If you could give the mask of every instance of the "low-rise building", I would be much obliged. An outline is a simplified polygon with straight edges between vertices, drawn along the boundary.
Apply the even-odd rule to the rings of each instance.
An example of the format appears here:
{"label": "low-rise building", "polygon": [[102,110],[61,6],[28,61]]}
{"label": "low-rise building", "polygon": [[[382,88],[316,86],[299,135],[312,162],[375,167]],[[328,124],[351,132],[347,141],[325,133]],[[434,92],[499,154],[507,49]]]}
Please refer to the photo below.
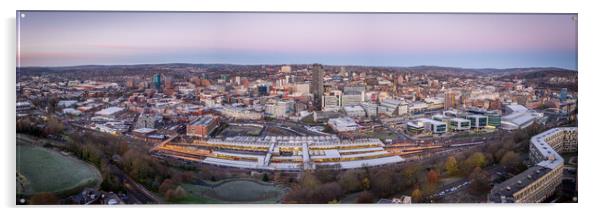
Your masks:
{"label": "low-rise building", "polygon": [[362,107],[357,105],[355,106],[346,106],[343,108],[347,116],[354,118],[361,118],[366,117],[366,113]]}
{"label": "low-rise building", "polygon": [[96,115],[103,116],[114,116],[124,111],[124,108],[118,107],[109,107],[104,109],[103,109],[95,113]]}
{"label": "low-rise building", "polygon": [[521,173],[493,187],[488,196],[489,202],[502,203],[536,203],[541,202],[553,195],[562,181],[562,177],[564,168],[564,160],[560,153],[577,152],[577,127],[568,127],[566,128],[554,128],[532,137],[530,141],[529,154],[530,163],[534,165]]}
{"label": "low-rise building", "polygon": [[467,115],[466,118],[467,119],[470,121],[470,124],[472,128],[483,128],[488,125],[487,124],[488,120],[487,116],[483,115],[478,115],[475,114],[471,115]]}
{"label": "low-rise building", "polygon": [[347,132],[356,130],[360,128],[358,124],[351,118],[347,117],[342,117],[344,118],[335,118],[331,119],[328,121],[328,125],[337,132]]}
{"label": "low-rise building", "polygon": [[467,120],[468,119],[457,118],[453,118],[449,120],[450,129],[458,131],[464,130],[468,130],[471,129],[471,121]]}
{"label": "low-rise building", "polygon": [[219,123],[219,119],[216,117],[209,115],[204,115],[187,125],[187,135],[189,136],[200,137],[206,137],[217,127]]}

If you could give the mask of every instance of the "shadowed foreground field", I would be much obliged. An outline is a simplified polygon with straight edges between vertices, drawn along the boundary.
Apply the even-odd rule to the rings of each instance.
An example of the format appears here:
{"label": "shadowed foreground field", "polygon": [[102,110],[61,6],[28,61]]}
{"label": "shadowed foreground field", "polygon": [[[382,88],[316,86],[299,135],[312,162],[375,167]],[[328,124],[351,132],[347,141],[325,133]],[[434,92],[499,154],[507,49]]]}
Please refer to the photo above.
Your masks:
{"label": "shadowed foreground field", "polygon": [[44,192],[49,192],[64,196],[76,193],[86,187],[97,187],[102,181],[101,175],[95,167],[82,161],[70,156],[65,156],[58,152],[46,148],[24,145],[17,145],[17,194],[28,195]]}
{"label": "shadowed foreground field", "polygon": [[208,183],[204,185],[185,184],[181,186],[188,192],[188,196],[175,202],[178,203],[278,203],[286,192],[283,188],[268,183],[247,179],[233,179],[212,183]]}

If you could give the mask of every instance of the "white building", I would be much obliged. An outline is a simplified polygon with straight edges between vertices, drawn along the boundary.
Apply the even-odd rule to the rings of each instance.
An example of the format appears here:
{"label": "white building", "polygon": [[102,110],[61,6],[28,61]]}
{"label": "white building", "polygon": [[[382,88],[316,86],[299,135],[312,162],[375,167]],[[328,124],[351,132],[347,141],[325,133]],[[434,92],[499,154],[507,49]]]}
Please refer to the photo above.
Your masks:
{"label": "white building", "polygon": [[291,73],[292,71],[292,67],[289,65],[283,65],[285,66],[281,66],[280,72],[285,73]]}
{"label": "white building", "polygon": [[462,130],[467,130],[471,129],[471,121],[470,121],[466,119],[458,118],[453,118],[449,120],[449,122],[450,128],[457,131]]}
{"label": "white building", "polygon": [[359,129],[360,127],[352,118],[348,117],[344,117],[340,118],[336,118],[330,119],[327,124],[337,132],[344,132],[353,131]]}
{"label": "white building", "polygon": [[65,114],[78,116],[81,115],[82,112],[78,110],[71,108],[66,108],[61,111]]}
{"label": "white building", "polygon": [[109,107],[95,113],[96,115],[105,116],[113,116],[125,110],[123,109],[125,108],[117,107]]}
{"label": "white building", "polygon": [[310,85],[307,83],[302,83],[298,84],[295,84],[295,94],[298,95],[309,95],[310,93]]}
{"label": "white building", "polygon": [[359,118],[366,117],[366,113],[362,107],[357,105],[355,106],[344,106],[344,108],[343,108],[347,116],[354,118]]}
{"label": "white building", "polygon": [[350,93],[346,93],[342,95],[341,100],[341,106],[347,106],[358,105],[364,102],[363,93],[357,92],[354,92]]}
{"label": "white building", "polygon": [[288,117],[286,116],[290,113],[292,106],[292,102],[280,101],[278,101],[274,103],[266,104],[265,111],[269,116],[277,118]]}
{"label": "white building", "polygon": [[529,110],[525,107],[521,105],[517,104],[508,104],[510,105],[506,105],[504,111],[506,112],[504,113],[508,113],[525,112]]}
{"label": "white building", "polygon": [[378,114],[378,106],[377,104],[364,102],[365,103],[361,103],[361,107],[365,110],[366,114],[368,117],[377,116]]}
{"label": "white building", "polygon": [[427,118],[419,118],[421,119],[417,119],[417,121],[423,124],[426,131],[430,131],[435,134],[439,134],[446,133],[447,131],[447,124],[444,122],[431,119]]}
{"label": "white building", "polygon": [[60,100],[57,104],[57,106],[63,108],[67,107],[71,107],[77,104],[79,102],[75,100]]}
{"label": "white building", "polygon": [[378,108],[378,112],[379,114],[383,114],[389,116],[395,116],[399,114],[398,109],[402,101],[394,99],[385,99],[383,100],[382,100],[379,107]]}
{"label": "white building", "polygon": [[262,118],[262,114],[248,110],[246,110],[242,108],[235,107],[231,107],[227,106],[217,110],[219,112],[224,116],[236,119],[242,119],[257,120]]}
{"label": "white building", "polygon": [[508,115],[503,116],[501,121],[501,125],[502,129],[509,130],[522,129],[528,127],[533,124],[536,120],[544,116],[543,115],[543,114],[535,112],[536,111],[530,110],[532,111],[515,112]]}
{"label": "white building", "polygon": [[341,100],[342,92],[337,90],[338,91],[332,91],[324,94],[322,98],[322,110],[329,111],[336,111],[340,109],[341,105]]}
{"label": "white building", "polygon": [[468,119],[472,128],[484,128],[488,123],[488,117],[484,115],[480,115],[474,114],[475,115],[470,115],[466,116],[466,119]]}

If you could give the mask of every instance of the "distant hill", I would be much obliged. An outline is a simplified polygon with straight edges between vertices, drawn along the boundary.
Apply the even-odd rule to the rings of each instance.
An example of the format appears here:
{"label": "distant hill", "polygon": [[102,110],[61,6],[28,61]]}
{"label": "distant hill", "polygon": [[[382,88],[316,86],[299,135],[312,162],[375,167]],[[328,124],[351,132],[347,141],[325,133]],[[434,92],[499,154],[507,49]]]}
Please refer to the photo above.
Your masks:
{"label": "distant hill", "polygon": [[[501,69],[489,68],[464,68],[454,67],[432,66],[395,67],[368,66],[346,65],[323,65],[327,68],[337,68],[341,66],[345,66],[349,70],[356,68],[379,68],[390,71],[416,73],[432,73],[455,74],[462,74],[481,75],[486,74],[504,76],[517,76],[527,78],[542,76],[550,76],[575,75],[577,71],[559,68],[549,67],[512,68]],[[248,65],[226,64],[202,64],[180,63],[170,63],[168,64],[148,64],[126,65],[85,65],[75,66],[53,67],[23,67],[17,68],[17,73],[34,73],[32,74],[47,72],[67,72],[107,70],[124,70],[139,69],[166,68],[201,67],[215,69],[226,68],[230,69],[242,67],[254,67],[259,68],[263,66],[271,66],[269,65]],[[291,64],[294,66],[308,67],[308,64]],[[274,64],[273,66],[279,66],[283,64]]]}

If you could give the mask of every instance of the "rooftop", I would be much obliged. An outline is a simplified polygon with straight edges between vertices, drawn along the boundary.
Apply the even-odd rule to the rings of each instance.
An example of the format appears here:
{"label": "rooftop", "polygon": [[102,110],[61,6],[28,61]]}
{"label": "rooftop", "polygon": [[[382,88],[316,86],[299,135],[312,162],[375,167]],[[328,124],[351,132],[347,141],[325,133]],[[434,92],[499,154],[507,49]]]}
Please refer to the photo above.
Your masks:
{"label": "rooftop", "polygon": [[206,126],[210,124],[210,123],[216,118],[210,115],[203,115],[191,123],[191,125],[196,126]]}
{"label": "rooftop", "polygon": [[490,201],[499,203],[510,202],[514,202],[513,194],[519,191],[539,178],[543,176],[552,170],[552,169],[536,165],[513,177],[499,184],[494,186],[490,193]]}
{"label": "rooftop", "polygon": [[120,112],[124,110],[124,108],[118,107],[109,107],[94,113],[97,115],[112,115],[116,113]]}

